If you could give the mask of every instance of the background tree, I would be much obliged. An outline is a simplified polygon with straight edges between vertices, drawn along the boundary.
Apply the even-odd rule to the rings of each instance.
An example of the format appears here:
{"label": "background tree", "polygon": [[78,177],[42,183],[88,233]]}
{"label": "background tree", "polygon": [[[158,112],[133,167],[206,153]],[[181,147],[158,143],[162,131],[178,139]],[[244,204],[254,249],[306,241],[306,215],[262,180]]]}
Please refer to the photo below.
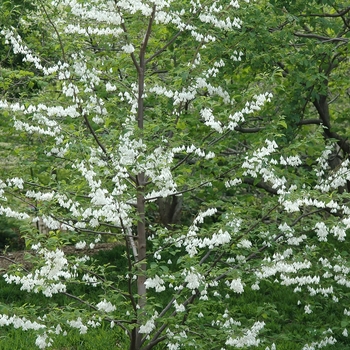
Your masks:
{"label": "background tree", "polygon": [[[21,140],[33,140],[18,156],[36,154],[20,172],[16,169],[0,183],[2,200],[8,200],[0,209],[0,214],[25,220],[41,220],[52,230],[48,236],[28,229],[25,240],[33,251],[31,272],[16,266],[4,277],[8,283],[15,283],[28,292],[40,293],[50,298],[50,314],[42,305],[12,308],[2,315],[1,324],[37,331],[36,345],[46,348],[72,327],[83,333],[106,322],[121,329],[120,341],[131,349],[150,349],[165,343],[168,349],[260,346],[260,333],[265,336],[264,346],[289,340],[305,349],[335,343],[336,339],[346,342],[348,271],[346,231],[349,227],[348,193],[343,189],[348,179],[348,161],[344,158],[337,171],[330,171],[329,157],[335,151],[333,139],[346,156],[346,137],[331,130],[331,115],[320,114],[333,94],[326,89],[331,72],[346,70],[346,50],[335,42],[347,43],[347,8],[322,7],[304,1],[294,5],[264,2],[253,5],[235,2],[90,1],[63,1],[39,2],[26,21],[37,26],[40,38],[30,24],[26,43],[13,28],[3,28],[4,43],[25,60],[29,81],[23,92],[27,91],[31,82],[41,82],[29,95],[6,90],[0,105],[3,117],[13,119],[12,129]],[[75,243],[78,248],[88,246],[92,249],[101,236],[123,242],[125,266],[102,266],[87,257],[64,255],[62,245]],[[291,300],[300,320],[308,325],[295,335],[290,325],[294,317],[286,314],[268,295],[279,290]],[[338,319],[318,320],[319,305],[325,305]],[[78,284],[91,289],[85,294],[74,288]],[[344,40],[319,39],[324,30],[330,39],[338,36]],[[72,305],[61,301],[60,295],[72,299]],[[242,13],[246,19],[243,24],[237,17]],[[247,300],[256,307],[246,309]],[[312,39],[318,40],[317,45],[308,43]]]}

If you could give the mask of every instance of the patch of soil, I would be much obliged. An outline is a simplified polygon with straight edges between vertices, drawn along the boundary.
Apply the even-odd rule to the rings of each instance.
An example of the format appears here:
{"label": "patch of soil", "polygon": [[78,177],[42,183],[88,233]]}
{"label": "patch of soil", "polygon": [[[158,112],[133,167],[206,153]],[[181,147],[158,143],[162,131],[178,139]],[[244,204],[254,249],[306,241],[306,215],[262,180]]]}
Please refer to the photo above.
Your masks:
{"label": "patch of soil", "polygon": [[[16,251],[12,252],[0,253],[0,274],[5,273],[10,265],[15,264],[20,264],[26,268],[30,268],[30,264],[24,257],[26,252],[27,253],[33,252],[29,250],[23,251]],[[65,246],[62,248],[65,254],[89,255],[91,256],[96,254],[100,251],[104,251],[112,249],[119,244],[116,242],[112,243],[99,243],[95,245],[94,249],[85,248],[83,249],[76,249],[75,246]]]}

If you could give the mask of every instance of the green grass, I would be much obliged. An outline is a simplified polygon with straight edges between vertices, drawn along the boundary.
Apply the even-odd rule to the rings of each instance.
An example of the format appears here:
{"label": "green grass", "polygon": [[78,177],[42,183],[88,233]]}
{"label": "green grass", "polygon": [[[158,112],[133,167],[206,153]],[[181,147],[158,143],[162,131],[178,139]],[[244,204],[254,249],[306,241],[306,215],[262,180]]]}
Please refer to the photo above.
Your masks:
{"label": "green grass", "polygon": [[[103,326],[98,328],[90,330],[86,335],[80,335],[77,330],[69,332],[66,337],[60,337],[55,343],[52,349],[63,350],[98,350],[121,349],[128,349],[121,342],[121,336],[120,331],[116,329],[114,330]],[[0,330],[0,348],[3,350],[39,350],[35,345],[35,335],[29,331],[16,330],[17,329],[10,328]]]}

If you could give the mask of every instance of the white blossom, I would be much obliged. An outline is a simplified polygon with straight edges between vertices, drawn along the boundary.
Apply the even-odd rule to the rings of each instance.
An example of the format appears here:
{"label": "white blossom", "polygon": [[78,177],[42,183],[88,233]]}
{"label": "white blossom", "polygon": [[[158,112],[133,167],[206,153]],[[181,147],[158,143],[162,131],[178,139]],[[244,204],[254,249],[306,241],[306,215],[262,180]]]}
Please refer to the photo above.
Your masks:
{"label": "white blossom", "polygon": [[153,316],[144,324],[140,326],[139,332],[145,334],[150,334],[155,328],[155,320],[158,316],[158,312],[155,312]]}
{"label": "white blossom", "polygon": [[77,243],[76,242],[75,247],[76,249],[81,250],[85,248],[86,247],[86,243],[85,241],[81,241]]}
{"label": "white blossom", "polygon": [[248,249],[252,247],[252,245],[251,241],[250,241],[246,239],[243,239],[237,243],[237,247],[241,248],[245,248]]}
{"label": "white blossom", "polygon": [[184,271],[183,273],[185,276],[185,282],[187,283],[186,287],[193,290],[199,288],[202,277],[196,272],[195,272],[193,268],[191,271]]}
{"label": "white blossom", "polygon": [[206,109],[202,109],[201,112],[200,112],[205,124],[210,127],[216,131],[220,133],[223,133],[223,129],[221,124],[220,121],[215,120],[215,119],[212,113],[212,110],[208,108],[204,108]]}
{"label": "white blossom", "polygon": [[135,50],[134,46],[131,44],[127,44],[129,45],[124,45],[122,48],[124,52],[130,54],[134,52]]}
{"label": "white blossom", "polygon": [[39,349],[45,349],[47,347],[51,347],[52,343],[52,339],[47,337],[49,336],[45,333],[42,335],[38,335],[35,342],[35,345],[37,345]]}
{"label": "white blossom", "polygon": [[317,234],[319,241],[327,241],[327,237],[329,233],[328,230],[328,229],[324,223],[322,222],[317,222],[315,225],[315,230]]}
{"label": "white blossom", "polygon": [[230,288],[232,290],[236,293],[241,294],[244,292],[244,284],[242,282],[241,278],[236,278],[238,279],[233,279],[231,282],[227,281],[226,282],[226,283]]}
{"label": "white blossom", "polygon": [[238,348],[242,348],[250,346],[258,346],[260,343],[260,339],[257,338],[259,332],[263,327],[264,329],[265,323],[263,322],[255,322],[251,329],[248,329],[245,331],[243,336],[235,338],[229,337],[226,342],[226,346],[227,345],[233,346]]}
{"label": "white blossom", "polygon": [[311,314],[312,312],[312,308],[311,310],[310,305],[305,305],[304,309],[306,314]]}
{"label": "white blossom", "polygon": [[107,313],[112,312],[116,310],[116,306],[109,302],[104,299],[104,300],[100,302],[95,306],[99,309],[98,310],[102,311],[107,312]]}
{"label": "white blossom", "polygon": [[185,310],[186,310],[184,305],[182,304],[178,304],[176,300],[174,301],[174,305],[176,312],[185,312]]}
{"label": "white blossom", "polygon": [[86,334],[88,329],[88,327],[87,326],[83,324],[81,317],[79,317],[75,320],[74,320],[67,321],[67,324],[71,326],[73,328],[79,329],[80,334]]}
{"label": "white blossom", "polygon": [[156,292],[161,292],[165,290],[164,281],[163,279],[162,279],[157,275],[156,274],[154,278],[147,278],[147,281],[146,279],[145,284],[146,288],[154,288]]}

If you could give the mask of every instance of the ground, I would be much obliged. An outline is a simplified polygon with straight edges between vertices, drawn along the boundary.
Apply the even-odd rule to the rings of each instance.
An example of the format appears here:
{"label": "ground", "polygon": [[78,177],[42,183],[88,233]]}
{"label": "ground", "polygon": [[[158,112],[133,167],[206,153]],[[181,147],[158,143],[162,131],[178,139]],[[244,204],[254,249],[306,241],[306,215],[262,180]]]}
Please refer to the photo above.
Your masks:
{"label": "ground", "polygon": [[[0,252],[0,274],[4,273],[10,265],[15,264],[20,264],[25,267],[29,267],[29,263],[25,260],[25,254],[31,251],[27,251],[21,250],[23,251],[5,252],[6,253]],[[65,246],[63,249],[66,254],[84,254],[91,255],[95,254],[99,251],[104,250],[109,250],[115,247],[118,243],[99,243],[101,244],[96,244],[94,250],[88,249],[77,249],[73,246]]]}

